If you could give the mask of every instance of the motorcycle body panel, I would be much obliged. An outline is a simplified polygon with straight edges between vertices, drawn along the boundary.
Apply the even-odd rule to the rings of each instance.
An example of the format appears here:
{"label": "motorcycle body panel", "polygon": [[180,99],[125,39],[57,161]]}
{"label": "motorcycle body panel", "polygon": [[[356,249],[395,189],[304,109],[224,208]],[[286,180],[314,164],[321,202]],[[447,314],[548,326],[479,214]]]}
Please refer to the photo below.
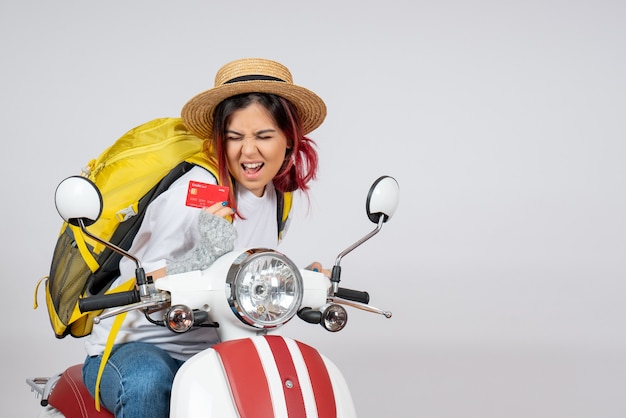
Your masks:
{"label": "motorcycle body panel", "polygon": [[[164,277],[156,281],[157,289],[171,293],[171,305],[181,304],[207,311],[213,321],[218,322],[220,326],[217,331],[221,341],[225,341],[250,337],[260,331],[245,324],[234,315],[226,297],[228,290],[224,280],[225,273],[233,261],[241,253],[236,251],[227,254],[216,260],[209,270],[201,271],[192,271]],[[304,269],[299,271],[303,279],[303,297],[301,306],[317,309],[326,304],[331,281],[322,273]],[[281,327],[264,330],[271,333]]]}
{"label": "motorcycle body panel", "polygon": [[338,368],[328,359],[306,344],[276,335],[240,339],[221,343],[193,357],[182,366],[175,378],[172,393],[171,418],[239,417],[243,418],[264,416],[283,417],[305,417],[314,418],[355,417],[356,413],[347,383]]}

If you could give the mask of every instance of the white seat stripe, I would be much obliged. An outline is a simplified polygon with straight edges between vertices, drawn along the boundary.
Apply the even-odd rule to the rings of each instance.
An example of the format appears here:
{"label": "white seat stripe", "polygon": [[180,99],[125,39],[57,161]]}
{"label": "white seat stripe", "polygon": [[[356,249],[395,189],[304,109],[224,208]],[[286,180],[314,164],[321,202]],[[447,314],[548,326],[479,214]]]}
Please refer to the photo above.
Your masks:
{"label": "white seat stripe", "polygon": [[287,417],[288,415],[283,386],[278,369],[275,363],[274,357],[269,345],[264,337],[258,337],[256,338],[251,338],[255,346],[260,358],[266,377],[268,384],[275,417]]}
{"label": "white seat stripe", "polygon": [[305,406],[306,416],[308,418],[318,418],[316,402],[306,363],[305,363],[301,352],[295,340],[287,338],[284,339],[291,354],[301,388]]}

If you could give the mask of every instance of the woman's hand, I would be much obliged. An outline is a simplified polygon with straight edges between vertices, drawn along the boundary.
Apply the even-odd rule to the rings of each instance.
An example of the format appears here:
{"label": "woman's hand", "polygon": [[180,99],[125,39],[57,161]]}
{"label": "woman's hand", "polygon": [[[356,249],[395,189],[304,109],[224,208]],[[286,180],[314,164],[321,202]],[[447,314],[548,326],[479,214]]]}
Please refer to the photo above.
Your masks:
{"label": "woman's hand", "polygon": [[222,202],[218,202],[210,206],[203,209],[205,211],[216,216],[229,219],[228,217],[233,215],[235,211],[229,206],[227,200]]}
{"label": "woman's hand", "polygon": [[314,271],[318,272],[322,272],[325,276],[330,277],[331,277],[331,270],[327,269],[323,269],[322,264],[318,262],[314,262],[305,267],[305,269]]}

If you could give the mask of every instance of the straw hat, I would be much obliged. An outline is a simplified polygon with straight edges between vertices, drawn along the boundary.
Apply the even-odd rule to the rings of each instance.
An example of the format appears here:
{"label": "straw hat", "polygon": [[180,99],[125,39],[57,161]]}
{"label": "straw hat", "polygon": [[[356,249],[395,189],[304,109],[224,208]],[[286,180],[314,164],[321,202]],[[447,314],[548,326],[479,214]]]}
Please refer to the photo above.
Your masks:
{"label": "straw hat", "polygon": [[293,84],[291,72],[284,65],[271,60],[256,58],[247,58],[231,62],[223,66],[217,73],[215,79],[215,87],[197,95],[187,102],[182,109],[181,116],[188,129],[197,136],[204,138],[210,138],[212,134],[212,128],[215,107],[224,100],[235,95],[254,92],[275,94],[289,100],[296,108],[302,121],[304,134],[308,134],[322,124],[326,114],[326,107],[322,99],[310,90]]}

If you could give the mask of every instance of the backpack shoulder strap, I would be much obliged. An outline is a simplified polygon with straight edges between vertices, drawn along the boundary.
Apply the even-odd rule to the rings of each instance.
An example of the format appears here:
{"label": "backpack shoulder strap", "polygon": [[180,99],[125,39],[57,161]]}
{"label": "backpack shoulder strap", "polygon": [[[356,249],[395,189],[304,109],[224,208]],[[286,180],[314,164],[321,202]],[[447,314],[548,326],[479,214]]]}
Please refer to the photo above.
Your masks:
{"label": "backpack shoulder strap", "polygon": [[293,194],[292,192],[282,192],[276,191],[277,197],[277,214],[278,236],[279,242],[282,238],[287,222],[288,217],[292,206]]}
{"label": "backpack shoulder strap", "polygon": [[199,166],[204,168],[212,174],[215,178],[219,185],[219,174],[216,165],[212,162],[208,161],[206,157],[202,151],[201,151],[184,160],[191,164]]}

